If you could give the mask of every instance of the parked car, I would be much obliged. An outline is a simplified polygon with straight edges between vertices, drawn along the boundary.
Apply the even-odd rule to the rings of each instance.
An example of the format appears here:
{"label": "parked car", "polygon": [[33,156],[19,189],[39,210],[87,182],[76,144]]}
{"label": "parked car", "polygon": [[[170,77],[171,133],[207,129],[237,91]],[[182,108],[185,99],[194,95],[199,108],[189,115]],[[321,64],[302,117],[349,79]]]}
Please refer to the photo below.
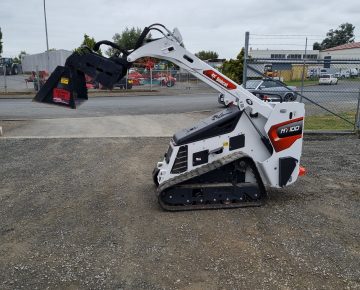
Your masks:
{"label": "parked car", "polygon": [[338,80],[334,75],[330,74],[324,74],[320,76],[319,81],[319,85],[330,85],[335,84],[335,86],[338,82]]}
{"label": "parked car", "polygon": [[[297,97],[296,90],[298,89],[294,86],[288,86],[284,83],[278,80],[266,78],[267,79],[251,80],[246,81],[246,89],[262,100],[269,102],[276,102],[283,101],[285,102],[296,101]],[[223,104],[221,105],[228,106],[231,102],[231,100],[227,98],[223,93],[218,96],[218,103]]]}
{"label": "parked car", "polygon": [[[281,98],[285,102],[295,101],[297,98],[296,92],[297,88],[294,86],[288,86],[283,82],[271,79],[264,79],[262,80],[248,80],[246,83],[246,89],[253,93],[257,95],[262,99],[269,101],[280,101]],[[270,93],[267,96],[266,93]]]}

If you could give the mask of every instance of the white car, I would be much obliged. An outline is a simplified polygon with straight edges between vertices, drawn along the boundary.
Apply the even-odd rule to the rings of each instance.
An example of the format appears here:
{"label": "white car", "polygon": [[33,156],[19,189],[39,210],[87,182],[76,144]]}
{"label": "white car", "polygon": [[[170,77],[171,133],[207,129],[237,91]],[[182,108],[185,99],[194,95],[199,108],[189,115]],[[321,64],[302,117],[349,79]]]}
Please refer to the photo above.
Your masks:
{"label": "white car", "polygon": [[319,79],[319,85],[326,84],[326,85],[330,85],[335,84],[335,86],[338,82],[338,79],[331,74],[322,74]]}

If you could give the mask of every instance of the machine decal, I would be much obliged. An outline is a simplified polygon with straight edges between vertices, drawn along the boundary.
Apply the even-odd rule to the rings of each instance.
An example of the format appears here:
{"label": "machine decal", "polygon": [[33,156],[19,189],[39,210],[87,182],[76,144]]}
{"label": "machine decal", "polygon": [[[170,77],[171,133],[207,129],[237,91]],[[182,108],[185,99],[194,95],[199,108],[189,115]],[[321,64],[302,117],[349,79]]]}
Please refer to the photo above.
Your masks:
{"label": "machine decal", "polygon": [[233,83],[229,81],[214,71],[212,70],[204,70],[203,73],[205,75],[211,79],[218,83],[224,87],[230,90],[236,89],[237,86]]}
{"label": "machine decal", "polygon": [[69,83],[69,78],[62,77],[60,81],[61,84],[65,84],[68,85]]}
{"label": "machine decal", "polygon": [[291,120],[281,123],[272,126],[269,131],[268,135],[275,150],[277,152],[284,150],[288,148],[298,139],[302,138],[303,126],[303,117]]}
{"label": "machine decal", "polygon": [[53,91],[53,102],[58,103],[68,104],[67,105],[70,103],[71,96],[69,91],[62,89],[58,88],[54,88]]}

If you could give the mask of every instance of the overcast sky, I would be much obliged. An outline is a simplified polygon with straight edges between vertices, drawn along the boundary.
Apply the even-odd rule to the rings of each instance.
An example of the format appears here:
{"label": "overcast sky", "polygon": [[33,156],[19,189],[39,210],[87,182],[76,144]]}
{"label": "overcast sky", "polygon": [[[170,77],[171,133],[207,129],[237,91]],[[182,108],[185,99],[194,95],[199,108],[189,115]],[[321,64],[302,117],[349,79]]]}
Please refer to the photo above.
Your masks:
{"label": "overcast sky", "polygon": [[[50,48],[73,50],[82,42],[84,32],[98,40],[111,39],[114,34],[123,30],[126,26],[130,27],[135,26],[142,28],[155,22],[162,23],[171,28],[178,27],[183,36],[186,47],[194,53],[200,50],[213,50],[219,53],[220,57],[226,58],[235,57],[244,44],[244,31],[251,31],[250,46],[254,48],[264,49],[268,48],[303,49],[305,41],[305,35],[308,35],[310,44],[317,40],[321,41],[330,28],[336,28],[340,23],[349,22],[356,26],[355,35],[360,35],[360,0],[298,0],[294,1],[278,0],[177,0],[167,1],[153,0],[149,1],[143,0],[46,0],[49,41]],[[43,5],[43,0],[0,0],[0,25],[3,35],[3,56],[16,56],[22,49],[29,53],[36,53],[46,51]],[[291,36],[267,36],[270,34],[293,35]],[[360,37],[355,38],[360,42]]]}

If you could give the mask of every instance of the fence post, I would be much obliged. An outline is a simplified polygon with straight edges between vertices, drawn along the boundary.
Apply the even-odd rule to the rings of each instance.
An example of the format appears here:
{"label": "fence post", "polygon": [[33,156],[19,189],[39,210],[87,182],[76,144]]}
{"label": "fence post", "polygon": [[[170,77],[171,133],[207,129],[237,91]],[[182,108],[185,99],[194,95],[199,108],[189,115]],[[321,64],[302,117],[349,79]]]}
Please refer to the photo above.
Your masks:
{"label": "fence post", "polygon": [[40,89],[40,85],[39,70],[37,65],[36,67],[36,83],[37,83],[36,87],[36,91],[39,91]]}
{"label": "fence post", "polygon": [[355,119],[355,132],[360,140],[360,88],[359,90],[357,106],[357,109]]}
{"label": "fence post", "polygon": [[187,71],[187,89],[190,90],[191,89],[190,86],[190,75]]}
{"label": "fence post", "polygon": [[4,78],[4,89],[5,93],[7,93],[7,89],[6,74],[6,66],[3,66]]}
{"label": "fence post", "polygon": [[129,69],[127,69],[126,77],[125,82],[125,88],[127,91],[128,87],[128,79]]}
{"label": "fence post", "polygon": [[246,88],[247,74],[247,62],[248,56],[249,38],[249,31],[245,32],[245,42],[244,53],[243,70],[243,87]]}
{"label": "fence post", "polygon": [[152,91],[152,69],[150,66],[150,91]]}

